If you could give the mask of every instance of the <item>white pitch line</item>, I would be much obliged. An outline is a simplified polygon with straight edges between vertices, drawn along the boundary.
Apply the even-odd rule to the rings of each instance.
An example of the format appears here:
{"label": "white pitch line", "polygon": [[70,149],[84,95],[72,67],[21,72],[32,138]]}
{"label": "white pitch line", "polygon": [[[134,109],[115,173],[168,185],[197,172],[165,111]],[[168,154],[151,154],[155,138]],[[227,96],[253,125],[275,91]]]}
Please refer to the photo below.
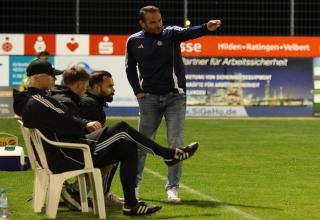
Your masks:
{"label": "white pitch line", "polygon": [[[244,218],[244,219],[253,220],[261,220],[260,218],[256,217],[245,212],[239,209],[229,205],[224,205],[222,207]],[[185,185],[181,183],[179,183],[179,187],[184,189],[190,193],[201,197],[204,199],[215,202],[221,202],[220,200],[213,198],[203,193]],[[154,171],[150,169],[145,167],[144,169],[147,173],[151,174],[160,179],[166,181],[167,179],[167,178],[159,173]]]}

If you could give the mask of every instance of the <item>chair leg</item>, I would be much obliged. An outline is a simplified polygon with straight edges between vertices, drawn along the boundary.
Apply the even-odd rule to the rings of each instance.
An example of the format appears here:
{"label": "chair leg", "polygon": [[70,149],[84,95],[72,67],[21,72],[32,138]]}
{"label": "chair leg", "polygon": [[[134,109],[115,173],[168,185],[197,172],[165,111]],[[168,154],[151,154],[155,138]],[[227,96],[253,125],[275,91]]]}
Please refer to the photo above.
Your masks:
{"label": "chair leg", "polygon": [[97,208],[98,214],[100,219],[106,219],[106,214],[105,203],[104,199],[102,178],[101,173],[99,169],[95,169],[93,173],[93,178],[95,195],[95,199],[97,202]]}
{"label": "chair leg", "polygon": [[93,214],[96,215],[98,214],[97,201],[97,196],[94,182],[94,178],[93,173],[88,173],[89,178],[90,182],[91,189],[93,196]]}
{"label": "chair leg", "polygon": [[78,176],[78,181],[80,194],[81,202],[81,206],[82,212],[87,212],[89,211],[88,206],[87,192],[86,185],[85,174],[83,174]]}
{"label": "chair leg", "polygon": [[46,213],[49,219],[53,219],[56,218],[57,212],[58,207],[61,193],[62,187],[64,180],[63,178],[59,178],[59,176],[55,176],[53,174],[50,178],[48,193],[47,202]]}
{"label": "chair leg", "polygon": [[48,174],[46,170],[42,169],[37,169],[34,174],[35,176],[33,194],[33,206],[34,212],[39,213],[41,212],[45,204],[46,193],[47,191],[49,178],[48,180]]}

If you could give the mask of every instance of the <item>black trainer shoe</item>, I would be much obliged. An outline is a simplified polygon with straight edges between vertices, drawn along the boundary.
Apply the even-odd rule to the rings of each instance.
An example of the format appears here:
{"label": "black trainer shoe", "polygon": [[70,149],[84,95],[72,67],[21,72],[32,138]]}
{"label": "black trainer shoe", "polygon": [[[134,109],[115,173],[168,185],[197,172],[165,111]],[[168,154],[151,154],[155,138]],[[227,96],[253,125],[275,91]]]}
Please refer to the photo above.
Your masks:
{"label": "black trainer shoe", "polygon": [[169,166],[172,166],[178,163],[179,162],[189,158],[197,151],[199,144],[196,142],[194,142],[183,148],[176,148],[176,151],[173,159],[165,159],[165,163]]}
{"label": "black trainer shoe", "polygon": [[145,203],[141,201],[139,201],[138,205],[134,207],[127,207],[124,205],[122,210],[124,215],[128,216],[132,216],[145,215],[151,214],[158,211],[163,207],[161,206],[154,206],[156,205],[149,206]]}
{"label": "black trainer shoe", "polygon": [[[81,211],[81,203],[80,192],[74,189],[73,190],[73,186],[68,184],[65,184],[62,189],[61,194],[62,197],[65,203],[70,209],[77,210]],[[93,207],[93,203],[91,199],[92,198],[88,198],[88,205],[89,211],[91,211]]]}

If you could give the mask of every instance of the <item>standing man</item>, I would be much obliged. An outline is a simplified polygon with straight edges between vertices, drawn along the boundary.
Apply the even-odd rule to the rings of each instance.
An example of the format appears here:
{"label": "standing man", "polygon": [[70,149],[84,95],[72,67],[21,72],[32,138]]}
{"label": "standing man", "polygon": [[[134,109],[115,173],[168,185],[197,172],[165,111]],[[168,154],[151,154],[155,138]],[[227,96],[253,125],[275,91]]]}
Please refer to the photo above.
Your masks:
{"label": "standing man", "polygon": [[[186,109],[186,82],[184,66],[182,61],[180,47],[181,42],[200,37],[218,29],[221,24],[221,20],[211,20],[207,23],[189,28],[183,28],[175,26],[169,26],[163,27],[162,18],[159,8],[152,6],[146,6],[140,9],[139,16],[139,23],[142,30],[130,36],[127,42],[126,51],[126,70],[127,76],[139,103],[140,113],[139,131],[149,137],[153,139],[164,115],[166,122],[168,143],[170,148],[176,148],[184,145],[184,125]],[[169,202],[181,202],[177,192],[182,171],[182,164],[179,163],[174,166],[168,168],[168,181],[166,187]],[[136,192],[138,192],[138,187],[142,178],[142,174],[146,157],[145,153],[139,151],[139,156],[137,182]],[[137,71],[138,66],[139,75]]]}

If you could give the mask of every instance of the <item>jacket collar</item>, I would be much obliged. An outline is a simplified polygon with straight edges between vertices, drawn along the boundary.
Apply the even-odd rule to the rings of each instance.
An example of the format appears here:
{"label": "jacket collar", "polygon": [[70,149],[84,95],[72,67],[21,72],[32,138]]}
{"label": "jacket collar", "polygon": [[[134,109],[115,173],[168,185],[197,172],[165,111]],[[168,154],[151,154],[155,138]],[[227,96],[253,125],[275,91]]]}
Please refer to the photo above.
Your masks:
{"label": "jacket collar", "polygon": [[44,95],[42,96],[48,95],[49,91],[49,90],[44,89],[40,89],[33,87],[31,87],[27,89],[27,92],[31,95],[37,94]]}
{"label": "jacket collar", "polygon": [[67,87],[65,94],[67,94],[67,96],[71,98],[75,103],[81,103],[81,97],[75,93]]}
{"label": "jacket collar", "polygon": [[97,101],[101,106],[105,107],[109,106],[107,104],[107,98],[105,97],[95,95],[88,91],[86,94],[90,97]]}
{"label": "jacket collar", "polygon": [[56,86],[54,90],[52,91],[52,95],[59,94],[64,94],[68,97],[72,99],[72,101],[73,101],[78,104],[81,103],[81,97],[75,93],[68,87],[64,85],[58,85],[60,86]]}
{"label": "jacket collar", "polygon": [[162,37],[163,31],[159,34],[153,34],[148,32],[143,29],[142,32],[144,36],[152,38],[158,38]]}

